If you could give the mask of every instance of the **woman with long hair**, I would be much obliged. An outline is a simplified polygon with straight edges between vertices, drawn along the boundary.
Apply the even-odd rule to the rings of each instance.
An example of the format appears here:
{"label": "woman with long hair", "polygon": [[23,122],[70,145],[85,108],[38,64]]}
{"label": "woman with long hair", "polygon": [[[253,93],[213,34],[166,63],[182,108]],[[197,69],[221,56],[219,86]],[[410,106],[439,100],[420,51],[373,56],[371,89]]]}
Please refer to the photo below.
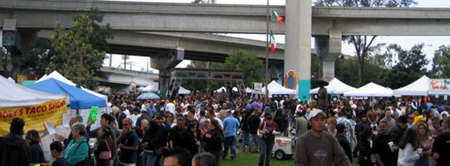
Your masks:
{"label": "woman with long hair", "polygon": [[336,118],[331,118],[331,117],[327,119],[328,131],[331,135],[336,136],[338,135],[336,134],[338,134],[336,129],[337,123],[337,122]]}
{"label": "woman with long hair", "polygon": [[141,147],[143,147],[143,162],[144,166],[153,166],[158,156],[161,151],[162,145],[163,145],[159,134],[159,128],[157,122],[151,120],[148,125],[146,133],[143,138],[142,142],[141,143]]}
{"label": "woman with long hair", "polygon": [[368,126],[363,126],[363,128],[359,134],[358,147],[359,149],[358,164],[362,166],[374,166],[374,161],[373,163],[371,159],[372,151],[372,141],[371,139],[373,134],[372,129]]}
{"label": "woman with long hair", "polygon": [[263,166],[265,162],[265,166],[270,166],[270,162],[272,150],[275,142],[275,134],[280,134],[278,126],[273,120],[273,118],[270,114],[265,116],[265,120],[260,126],[258,130],[258,132],[262,135],[259,141],[260,146],[260,150],[261,152],[259,158],[259,166]]}
{"label": "woman with long hair", "polygon": [[224,135],[223,130],[218,121],[214,119],[211,119],[209,124],[208,125],[209,130],[205,134],[202,139],[205,143],[204,150],[213,154],[216,158],[216,166],[220,166],[220,161],[223,154],[223,149]]}
{"label": "woman with long hair", "polygon": [[31,155],[31,164],[46,163],[46,162],[41,145],[41,141],[40,136],[37,130],[29,130],[26,134],[25,140],[26,140],[30,147]]}
{"label": "woman with long hair", "polygon": [[[108,166],[110,165],[110,161],[114,155],[115,153],[115,145],[112,139],[111,130],[110,128],[103,126],[98,131],[98,137],[100,138],[101,142],[99,142],[97,147],[94,152],[94,154],[97,160],[97,166]],[[109,151],[111,155],[110,155],[109,159],[106,155],[102,155],[102,153],[106,154]]]}
{"label": "woman with long hair", "polygon": [[432,154],[431,149],[432,144],[431,139],[430,131],[428,126],[427,123],[423,122],[420,122],[417,126],[416,132],[417,136],[416,141],[418,145],[418,148],[422,148],[423,151],[420,158],[415,162],[415,166],[429,166],[429,157]]}
{"label": "woman with long hair", "polygon": [[398,166],[414,166],[414,164],[420,157],[420,150],[416,150],[418,149],[417,139],[415,138],[417,135],[415,131],[411,129],[407,128],[400,141],[398,145],[399,149],[398,160]]}

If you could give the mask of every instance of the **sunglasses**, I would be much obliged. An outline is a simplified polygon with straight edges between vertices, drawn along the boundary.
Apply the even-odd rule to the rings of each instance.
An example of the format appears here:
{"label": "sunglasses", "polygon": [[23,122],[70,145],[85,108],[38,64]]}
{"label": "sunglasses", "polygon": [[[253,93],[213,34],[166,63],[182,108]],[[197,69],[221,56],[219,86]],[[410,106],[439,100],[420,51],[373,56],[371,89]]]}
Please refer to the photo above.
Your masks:
{"label": "sunglasses", "polygon": [[174,118],[171,116],[165,116],[165,118]]}
{"label": "sunglasses", "polygon": [[121,124],[124,126],[130,125],[131,124],[123,123],[125,124]]}

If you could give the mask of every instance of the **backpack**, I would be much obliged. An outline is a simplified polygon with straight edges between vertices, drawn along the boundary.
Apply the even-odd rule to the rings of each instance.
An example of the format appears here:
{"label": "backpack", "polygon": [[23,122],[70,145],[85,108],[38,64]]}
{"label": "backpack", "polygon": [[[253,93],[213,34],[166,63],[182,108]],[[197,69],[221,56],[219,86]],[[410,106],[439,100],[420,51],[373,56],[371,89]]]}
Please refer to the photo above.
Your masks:
{"label": "backpack", "polygon": [[94,166],[93,160],[91,158],[91,151],[89,147],[89,144],[86,142],[88,141],[82,141],[80,144],[80,145],[77,146],[77,151],[79,147],[79,146],[84,143],[86,143],[88,146],[88,157],[86,158],[80,162],[75,165],[78,166]]}

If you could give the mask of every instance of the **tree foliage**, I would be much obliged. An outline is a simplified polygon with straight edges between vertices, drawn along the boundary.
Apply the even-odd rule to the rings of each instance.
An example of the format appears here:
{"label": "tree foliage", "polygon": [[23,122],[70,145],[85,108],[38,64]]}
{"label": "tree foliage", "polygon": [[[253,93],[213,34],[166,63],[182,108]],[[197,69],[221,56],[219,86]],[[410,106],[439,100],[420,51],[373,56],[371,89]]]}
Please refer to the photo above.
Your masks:
{"label": "tree foliage", "polygon": [[246,86],[250,86],[254,82],[260,82],[264,80],[264,78],[260,75],[265,71],[265,67],[263,61],[257,58],[256,53],[257,52],[251,51],[241,50],[237,50],[231,54],[226,58],[225,62],[222,67],[222,69],[243,70],[243,81]]}
{"label": "tree foliage", "polygon": [[448,46],[443,45],[439,47],[439,49],[435,51],[433,60],[432,61],[433,63],[431,73],[431,77],[436,78],[450,78],[450,45]]}
{"label": "tree foliage", "polygon": [[[241,50],[237,50],[228,56],[224,63],[219,63],[199,61],[194,61],[186,68],[207,69],[216,69],[239,70],[243,70],[243,77],[244,77],[243,81],[246,86],[251,86],[253,82],[263,82],[264,78],[261,76],[265,69],[264,62],[256,57],[256,52],[252,51]],[[188,89],[195,89],[199,90],[208,88],[212,90],[217,89],[224,85],[224,81],[204,80],[190,80],[182,83],[182,85]]]}
{"label": "tree foliage", "polygon": [[[183,80],[182,85],[184,87],[188,89],[195,90],[200,90],[208,88],[211,90],[213,90],[217,89],[222,86],[223,86],[223,82],[221,82],[210,80]],[[222,63],[211,62],[203,61],[193,61],[185,68],[198,69],[220,69],[222,64]]]}
{"label": "tree foliage", "polygon": [[23,72],[21,73],[27,73],[34,74],[40,76],[40,75],[44,75],[46,71],[46,67],[50,64],[51,58],[53,54],[51,47],[51,43],[49,39],[43,38],[35,38],[37,39],[33,39],[30,43],[30,47],[22,54],[21,58],[14,59],[17,61],[18,68]]}
{"label": "tree foliage", "polygon": [[[317,0],[313,2],[317,6],[328,6],[351,7],[408,7],[412,5],[417,4],[417,2],[413,0]],[[347,36],[342,39],[354,45],[356,54],[358,61],[358,67],[359,83],[362,84],[365,73],[364,66],[372,44],[376,36]]]}
{"label": "tree foliage", "polygon": [[422,51],[424,44],[419,44],[415,45],[409,50],[404,50],[398,44],[393,44],[388,47],[387,55],[388,59],[398,59],[398,61],[392,60],[388,60],[394,62],[393,65],[387,67],[391,70],[385,71],[381,80],[385,86],[389,86],[390,88],[395,89],[408,85],[427,73],[426,67],[430,61],[426,59],[426,55]]}
{"label": "tree foliage", "polygon": [[354,67],[358,65],[358,60],[354,57],[346,56],[348,57],[342,56],[340,56],[336,61],[336,72],[335,70],[336,75],[335,77],[347,84],[355,87],[359,87],[366,84],[370,82],[375,82],[377,83],[381,82],[379,81],[386,69],[370,61],[363,67],[365,67],[365,71],[367,71],[363,78],[363,82],[361,84],[359,81],[359,76],[357,75],[358,71],[358,70]]}
{"label": "tree foliage", "polygon": [[92,88],[97,85],[95,80],[99,75],[98,71],[102,66],[103,61],[105,57],[105,53],[107,49],[107,42],[105,40],[112,37],[112,32],[109,25],[103,26],[98,25],[97,22],[102,22],[103,15],[99,14],[98,9],[93,9],[91,14],[77,17],[74,20],[74,26],[65,32],[58,22],[55,24],[54,33],[50,38],[51,48],[55,54],[51,57],[51,61],[47,68],[47,72],[55,70],[61,72],[64,76],[73,81],[76,82],[77,86],[82,86],[88,88]]}

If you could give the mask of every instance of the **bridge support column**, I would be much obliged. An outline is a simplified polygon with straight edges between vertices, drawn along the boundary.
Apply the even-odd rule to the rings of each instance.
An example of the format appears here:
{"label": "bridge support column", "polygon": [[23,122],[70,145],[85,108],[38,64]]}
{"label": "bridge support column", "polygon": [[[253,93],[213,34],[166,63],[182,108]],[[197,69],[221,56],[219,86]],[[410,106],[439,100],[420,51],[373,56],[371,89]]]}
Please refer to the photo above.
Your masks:
{"label": "bridge support column", "polygon": [[286,0],[286,27],[285,56],[284,68],[286,80],[285,84],[297,84],[296,88],[298,91],[297,97],[302,101],[306,101],[309,100],[309,92],[311,85],[311,48],[312,6],[311,8],[312,0]]}
{"label": "bridge support column", "polygon": [[325,37],[323,36],[319,37],[315,37],[315,50],[320,62],[319,63],[319,78],[327,81],[331,81],[335,76],[335,61],[341,53],[342,45],[342,39],[341,30],[337,29],[333,29],[329,30],[329,37]]}

